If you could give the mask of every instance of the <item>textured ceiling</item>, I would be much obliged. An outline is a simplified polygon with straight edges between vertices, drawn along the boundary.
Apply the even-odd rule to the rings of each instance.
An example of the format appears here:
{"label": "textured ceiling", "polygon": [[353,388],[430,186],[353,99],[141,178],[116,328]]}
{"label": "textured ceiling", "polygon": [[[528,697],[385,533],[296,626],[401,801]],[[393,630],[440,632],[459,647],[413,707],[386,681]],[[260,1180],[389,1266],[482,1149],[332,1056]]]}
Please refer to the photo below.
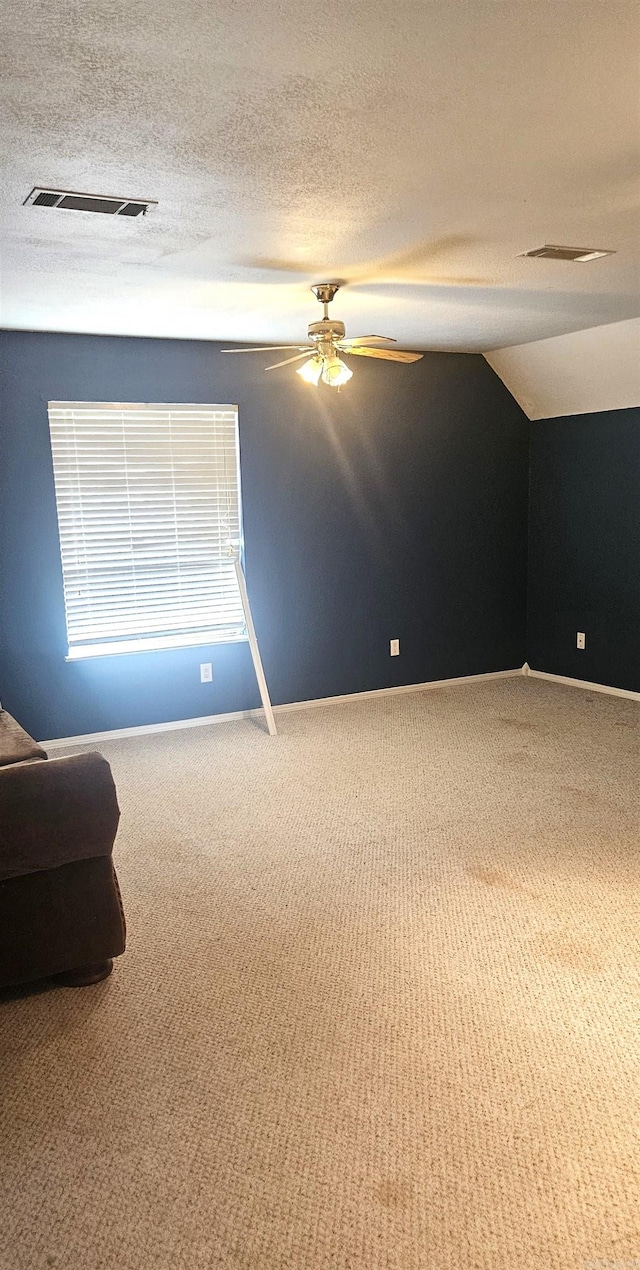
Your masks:
{"label": "textured ceiling", "polygon": [[[333,308],[352,334],[380,332],[416,348],[490,349],[629,318],[639,313],[640,239],[638,180],[640,18],[635,0],[422,0],[325,2],[315,10],[292,0],[179,0],[23,0],[3,7],[2,303],[0,323],[8,327],[272,342],[300,339],[320,311],[307,286],[328,277],[348,280]],[[156,212],[135,220],[21,206],[33,184],[159,200]],[[587,265],[516,258],[518,253],[546,242],[616,248],[617,255]]]}

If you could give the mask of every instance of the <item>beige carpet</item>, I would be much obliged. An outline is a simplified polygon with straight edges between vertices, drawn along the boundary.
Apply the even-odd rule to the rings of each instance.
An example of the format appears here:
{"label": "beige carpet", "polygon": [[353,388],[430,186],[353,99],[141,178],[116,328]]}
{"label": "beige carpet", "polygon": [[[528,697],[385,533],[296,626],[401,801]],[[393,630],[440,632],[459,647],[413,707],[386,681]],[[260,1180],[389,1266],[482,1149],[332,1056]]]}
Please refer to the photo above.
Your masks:
{"label": "beige carpet", "polygon": [[2,1063],[0,1262],[4,1270],[431,1270],[630,1270],[640,1266],[640,1029],[638,708],[635,703],[525,679],[513,679],[281,715],[279,739],[270,740],[250,721],[109,743],[103,747],[115,770],[123,814],[116,856],[130,929],[129,948],[108,982],[86,990],[61,989],[0,1004]]}

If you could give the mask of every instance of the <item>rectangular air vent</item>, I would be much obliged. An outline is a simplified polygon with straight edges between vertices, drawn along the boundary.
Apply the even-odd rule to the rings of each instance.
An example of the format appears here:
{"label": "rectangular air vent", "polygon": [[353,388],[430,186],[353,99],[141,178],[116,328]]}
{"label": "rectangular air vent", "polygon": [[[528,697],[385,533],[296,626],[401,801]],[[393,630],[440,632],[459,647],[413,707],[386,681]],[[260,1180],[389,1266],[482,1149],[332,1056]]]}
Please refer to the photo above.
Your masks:
{"label": "rectangular air vent", "polygon": [[117,198],[109,196],[97,196],[77,192],[46,189],[35,187],[24,201],[24,205],[116,215],[132,217],[145,214],[158,205],[155,200],[137,200]]}
{"label": "rectangular air vent", "polygon": [[607,249],[581,248],[558,245],[546,244],[542,247],[519,253],[523,257],[543,258],[576,262],[584,262],[617,253]]}
{"label": "rectangular air vent", "polygon": [[60,196],[57,194],[42,191],[37,193],[36,197],[26,201],[32,201],[34,205],[43,206],[54,206],[57,202]]}

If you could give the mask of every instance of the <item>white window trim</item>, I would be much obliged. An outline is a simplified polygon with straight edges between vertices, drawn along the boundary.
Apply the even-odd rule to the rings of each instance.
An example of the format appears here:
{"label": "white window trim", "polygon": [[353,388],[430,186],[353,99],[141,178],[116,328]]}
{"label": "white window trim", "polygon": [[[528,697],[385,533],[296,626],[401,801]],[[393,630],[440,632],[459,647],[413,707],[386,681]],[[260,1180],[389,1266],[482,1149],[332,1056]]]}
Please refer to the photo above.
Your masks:
{"label": "white window trim", "polygon": [[234,644],[248,641],[247,633],[219,636],[210,631],[200,635],[178,636],[155,640],[151,638],[91,645],[79,645],[69,651],[63,660],[70,662],[110,656],[117,656],[168,651],[187,648],[225,644]]}

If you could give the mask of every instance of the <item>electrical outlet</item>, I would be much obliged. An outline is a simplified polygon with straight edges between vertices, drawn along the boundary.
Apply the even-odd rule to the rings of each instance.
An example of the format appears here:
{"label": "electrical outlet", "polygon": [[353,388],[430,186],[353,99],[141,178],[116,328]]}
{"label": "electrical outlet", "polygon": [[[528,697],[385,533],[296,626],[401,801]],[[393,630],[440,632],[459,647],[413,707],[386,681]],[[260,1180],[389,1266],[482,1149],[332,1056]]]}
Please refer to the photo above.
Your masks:
{"label": "electrical outlet", "polygon": [[200,666],[200,679],[201,683],[207,683],[212,682],[213,678],[212,669],[212,663],[202,663]]}
{"label": "electrical outlet", "polygon": [[577,648],[580,650],[584,650],[586,646],[586,637],[584,632],[577,632]]}
{"label": "electrical outlet", "polygon": [[391,639],[390,642],[390,656],[398,656],[400,653],[400,643],[399,639]]}

